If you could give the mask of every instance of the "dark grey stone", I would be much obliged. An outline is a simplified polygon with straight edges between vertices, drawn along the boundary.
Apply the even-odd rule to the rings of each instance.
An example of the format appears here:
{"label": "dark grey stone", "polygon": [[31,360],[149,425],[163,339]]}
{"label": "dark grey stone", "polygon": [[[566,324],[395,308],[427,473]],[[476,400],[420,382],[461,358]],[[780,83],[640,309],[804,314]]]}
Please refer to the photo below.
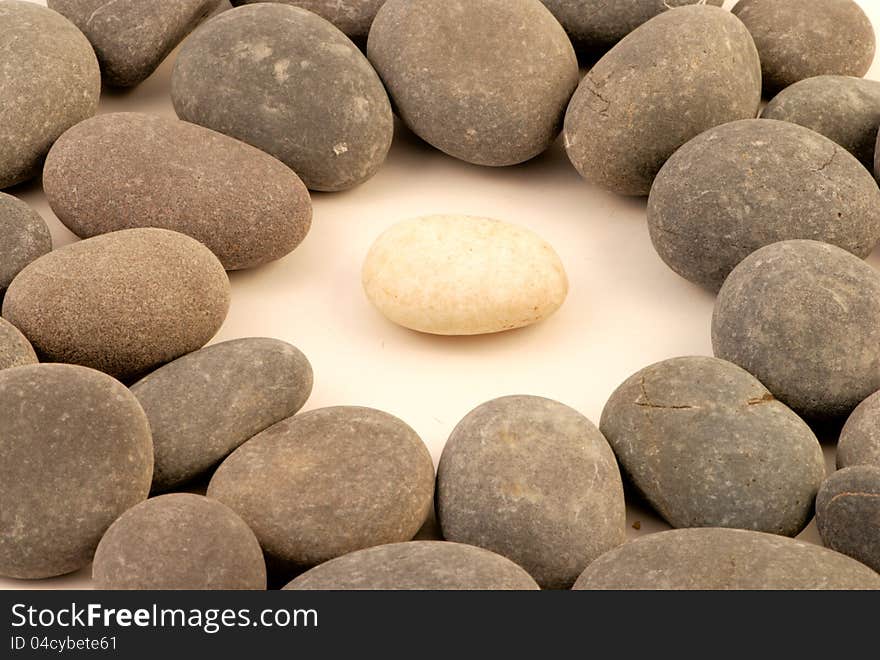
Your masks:
{"label": "dark grey stone", "polygon": [[731,527],[792,536],[798,534],[812,518],[814,498],[826,474],[822,448],[808,425],[772,395],[760,382],[736,365],[711,357],[684,357],[663,361],[639,371],[617,388],[604,408],[600,427],[630,480],[665,520],[675,527]]}
{"label": "dark grey stone", "polygon": [[524,162],[542,153],[554,142],[561,128],[564,111],[578,83],[578,66],[575,52],[563,29],[539,0],[445,0],[388,0],[376,16],[368,41],[367,52],[393,98],[399,116],[419,137],[451,156],[477,165],[506,166]]}
{"label": "dark grey stone", "polygon": [[312,369],[306,357],[295,347],[275,339],[247,338],[220,343],[186,355],[156,370],[131,388],[147,414],[153,434],[155,465],[153,479],[153,491],[170,490],[208,471],[248,439],[272,425],[295,414],[306,402],[311,392],[313,381]]}
{"label": "dark grey stone", "polygon": [[735,268],[720,291],[715,307],[712,328],[712,342],[716,356],[738,364],[756,377],[778,398],[802,416],[818,421],[835,419],[849,414],[861,401],[880,388],[880,276],[872,267],[840,248],[821,242],[798,240],[777,243],[756,251]]}
{"label": "dark grey stone", "polygon": [[151,75],[173,49],[197,26],[219,8],[220,0],[86,0],[48,0],[48,6],[65,16],[81,30],[91,43],[99,60],[105,81],[110,85],[124,87],[136,86]]}
{"label": "dark grey stone", "polygon": [[732,122],[705,132],[678,150],[660,171],[651,190],[648,205],[648,221],[652,243],[663,261],[684,278],[717,292],[732,269],[756,249],[784,240],[809,239],[834,244],[862,258],[867,257],[880,240],[880,190],[871,174],[852,155],[826,137],[795,124],[763,119]]}
{"label": "dark grey stone", "polygon": [[35,177],[50,146],[65,130],[96,112],[101,88],[100,71],[97,60],[89,42],[73,24],[58,13],[30,2],[19,0],[0,0],[0,49],[3,53],[3,65],[0,69],[0,88],[3,96],[0,111],[0,190]]}
{"label": "dark grey stone", "polygon": [[255,267],[285,256],[301,243],[310,228],[313,207],[307,189],[296,174],[278,160],[249,145],[194,124],[141,113],[102,114],[70,129],[55,143],[46,160],[43,178],[44,190],[55,214],[76,235],[86,238],[118,230],[142,227],[157,227],[177,231],[193,237],[211,249],[227,270]]}
{"label": "dark grey stone", "polygon": [[418,541],[379,546],[351,553],[322,564],[301,575],[287,585],[284,590],[432,590],[538,590],[538,586],[527,572],[508,559],[484,549],[462,544],[437,541]]}
{"label": "dark grey stone", "polygon": [[260,546],[255,536],[240,517],[221,503],[199,495],[180,493],[152,498],[128,510],[110,526],[97,547],[92,568],[92,575],[95,588],[105,590],[264,590],[266,586],[266,567]]}
{"label": "dark grey stone", "polygon": [[31,365],[0,371],[0,500],[3,510],[0,519],[0,576],[34,579],[61,575],[87,566],[104,532],[119,515],[147,497],[152,473],[152,447],[147,419],[136,399],[124,386],[108,376],[86,368],[69,365]]}
{"label": "dark grey stone", "polygon": [[6,289],[18,273],[26,266],[37,258],[46,254],[52,250],[52,239],[48,228],[41,216],[24,202],[10,195],[0,192],[0,300],[1,302]]}
{"label": "dark grey stone", "polygon": [[642,537],[606,554],[587,568],[575,585],[575,590],[880,590],[880,575],[856,561],[826,548],[775,535],[743,530],[705,528],[667,531]]}
{"label": "dark grey stone", "polygon": [[376,72],[357,47],[330,23],[303,9],[283,4],[262,3],[233,9],[211,19],[185,41],[175,65],[172,80],[172,98],[179,117],[243,140],[275,156],[294,170],[311,190],[336,191],[352,188],[373,176],[387,157],[393,135],[393,119],[389,99]]}
{"label": "dark grey stone", "polygon": [[880,81],[870,80],[848,76],[823,75],[803,80],[788,87],[771,100],[762,113],[762,118],[786,121],[803,126],[824,135],[850,152],[869,170],[874,170],[875,145],[880,124]]}
{"label": "dark grey stone", "polygon": [[816,503],[816,516],[818,529],[825,545],[832,549],[855,559],[876,571],[880,571],[880,467],[863,465],[843,469],[831,475],[825,482],[819,492]]}
{"label": "dark grey stone", "polygon": [[689,6],[669,10],[648,21],[605,55],[583,79],[569,106],[565,120],[565,144],[570,159],[580,174],[592,183],[616,193],[637,196],[647,195],[658,171],[678,148],[704,131],[724,123],[757,116],[761,95],[760,65],[753,41],[742,23],[725,10],[710,6]]}
{"label": "dark grey stone", "polygon": [[[340,30],[357,43],[365,42],[374,18],[386,0],[268,0],[275,2],[297,6],[317,14],[335,25]],[[263,2],[267,0],[235,0],[235,5],[253,4],[257,2]]]}
{"label": "dark grey stone", "polygon": [[840,434],[837,449],[837,468],[844,468],[862,465],[870,465],[880,468],[880,391],[870,396],[857,406],[848,419]]}
{"label": "dark grey stone", "polygon": [[543,588],[569,588],[592,559],[625,541],[625,504],[620,474],[613,453],[596,427],[580,413],[558,402],[533,396],[512,396],[491,401],[476,408],[457,425],[443,450],[437,478],[437,511],[444,539],[482,547],[503,555],[525,568]]}
{"label": "dark grey stone", "polygon": [[204,346],[218,330],[226,317],[230,302],[230,284],[222,265],[208,249],[188,236],[162,229],[130,229],[92,238],[60,248],[32,262],[14,279],[3,302],[3,316],[19,328],[45,361],[78,364],[98,369],[123,380],[131,380],[158,366]]}
{"label": "dark grey stone", "polygon": [[311,567],[347,553],[377,545],[408,541],[418,532],[432,505],[435,475],[430,454],[416,433],[399,419],[377,410],[355,407],[335,407],[311,411],[279,422],[242,445],[219,466],[210,483],[207,496],[218,499],[238,513],[255,532],[273,568],[282,571]]}
{"label": "dark grey stone", "polygon": [[760,54],[765,92],[772,94],[803,79],[826,74],[862,77],[867,73],[873,61],[876,47],[874,31],[870,21],[858,4],[852,0],[740,0],[731,11],[749,28]]}
{"label": "dark grey stone", "polygon": [[15,367],[34,364],[38,362],[35,352],[25,336],[14,326],[4,319],[0,318],[0,370]]}

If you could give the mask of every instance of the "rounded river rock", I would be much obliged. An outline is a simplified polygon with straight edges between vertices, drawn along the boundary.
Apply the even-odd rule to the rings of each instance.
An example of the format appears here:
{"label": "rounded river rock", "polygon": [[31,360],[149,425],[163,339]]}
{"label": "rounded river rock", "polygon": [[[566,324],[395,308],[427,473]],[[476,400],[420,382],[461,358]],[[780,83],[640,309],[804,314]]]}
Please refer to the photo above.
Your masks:
{"label": "rounded river rock", "polygon": [[3,65],[0,69],[0,86],[3,96],[0,112],[0,189],[6,188],[36,176],[51,145],[66,129],[96,113],[101,87],[100,69],[90,43],[72,23],[58,13],[30,2],[19,0],[0,0],[0,49],[3,53]]}
{"label": "rounded river rock", "polygon": [[210,20],[185,41],[172,74],[172,98],[179,117],[250,143],[286,163],[312,190],[338,191],[354,187],[373,176],[387,157],[393,135],[393,119],[389,99],[377,74],[357,47],[329,22],[306,10],[283,4],[261,3],[232,9]]}
{"label": "rounded river rock", "polygon": [[657,173],[669,157],[682,145],[705,130],[724,123],[757,116],[761,95],[759,60],[752,39],[741,23],[727,11],[711,6],[689,6],[670,10],[652,19],[629,35],[603,57],[584,77],[568,108],[565,120],[565,146],[570,159],[580,174],[592,183],[616,193],[637,196],[647,195]]}
{"label": "rounded river rock", "polygon": [[283,571],[312,566],[366,547],[411,540],[426,519],[433,503],[434,469],[429,452],[417,434],[401,420],[378,410],[355,407],[335,407],[311,411],[282,421],[251,439],[231,454],[214,473],[207,493],[236,511],[254,531],[272,565]]}
{"label": "rounded river rock", "polygon": [[848,415],[859,403],[880,388],[880,274],[862,260],[835,246],[814,241],[797,240],[777,243],[756,251],[735,268],[721,289],[716,302],[712,327],[712,342],[716,356],[738,364],[756,377],[778,398],[802,416],[816,420],[828,420]]}
{"label": "rounded river rock", "polygon": [[96,589],[113,590],[264,590],[266,586],[266,567],[260,546],[255,536],[242,519],[222,503],[198,495],[179,493],[152,498],[130,509],[114,522],[103,537],[95,553],[92,574]]}
{"label": "rounded river rock", "polygon": [[[303,8],[312,12],[331,22],[340,30],[357,43],[365,43],[374,19],[385,0],[269,0]],[[253,4],[267,0],[235,0],[234,5]]]}
{"label": "rounded river rock", "polygon": [[17,274],[28,264],[52,250],[52,240],[48,227],[40,215],[24,202],[10,195],[0,192],[0,302],[9,285]]}
{"label": "rounded river rock", "polygon": [[388,0],[378,13],[368,40],[368,53],[394,101],[399,117],[422,139],[451,156],[477,165],[504,166],[524,162],[544,152],[558,136],[567,104],[578,83],[578,60],[564,30],[539,0],[443,0]]}
{"label": "rounded river rock", "polygon": [[32,347],[25,336],[14,326],[4,319],[0,318],[0,370],[15,367],[35,364],[39,361]]}
{"label": "rounded river rock", "polygon": [[302,574],[286,586],[284,590],[419,590],[423,591],[454,590],[538,590],[538,586],[528,573],[508,559],[484,549],[462,544],[438,541],[418,541],[385,545],[362,550],[331,560]]}
{"label": "rounded river rock", "polygon": [[755,250],[778,241],[806,238],[834,244],[862,258],[867,257],[880,240],[880,191],[874,178],[849,152],[822,135],[791,123],[762,119],[737,121],[707,131],[677,150],[658,174],[648,200],[648,221],[651,238],[657,252],[674,271],[689,280],[717,292],[732,269]]}
{"label": "rounded river rock", "polygon": [[705,527],[731,527],[792,536],[798,534],[812,518],[814,498],[826,474],[822,448],[808,425],[772,395],[760,382],[736,365],[711,357],[687,357],[667,360],[645,368],[626,380],[612,395],[604,409],[600,427],[630,480],[667,522],[676,528]]}
{"label": "rounded river rock", "polygon": [[126,228],[157,227],[185,233],[210,248],[228,271],[258,266],[285,256],[301,243],[311,226],[312,209],[309,193],[297,175],[278,160],[249,145],[194,124],[141,113],[104,114],[81,123],[65,133],[52,148],[47,159],[43,177],[44,189],[55,214],[74,234],[85,238]]}
{"label": "rounded river rock", "polygon": [[819,492],[816,502],[816,516],[818,529],[825,545],[863,563],[876,571],[880,572],[880,467],[864,465],[843,469],[831,475],[825,482]]}
{"label": "rounded river rock", "polygon": [[3,302],[3,316],[19,328],[45,361],[79,364],[103,371],[126,381],[205,345],[221,327],[230,304],[230,284],[222,265],[208,249],[190,237],[163,229],[130,229],[92,238],[60,248],[34,261],[16,277]]}
{"label": "rounded river rock", "polygon": [[87,565],[104,532],[119,515],[148,496],[152,470],[152,448],[147,418],[134,396],[121,384],[103,373],[73,365],[33,365],[0,371],[0,500],[4,504],[0,521],[0,576],[31,579],[46,578],[75,571]]}
{"label": "rounded river rock", "polygon": [[574,588],[581,590],[880,590],[880,575],[855,560],[823,547],[780,536],[752,531],[704,528],[667,531],[642,537],[604,555],[588,567],[578,580]]}
{"label": "rounded river rock", "polygon": [[543,588],[569,588],[588,564],[604,552],[625,542],[625,506],[621,477],[611,448],[596,427],[580,413],[558,402],[533,396],[511,396],[489,402],[473,410],[456,427],[443,450],[437,478],[437,511],[444,539],[486,548],[507,557],[526,569]]}
{"label": "rounded river rock", "polygon": [[864,465],[870,465],[880,468],[880,391],[870,396],[857,406],[846,422],[840,434],[837,449],[837,468],[843,468]]}
{"label": "rounded river rock", "polygon": [[306,357],[295,347],[275,339],[248,338],[224,342],[190,353],[154,371],[131,388],[147,414],[153,435],[155,461],[153,491],[170,490],[208,471],[244,442],[273,424],[293,415],[304,405],[311,392],[313,381],[312,369]]}

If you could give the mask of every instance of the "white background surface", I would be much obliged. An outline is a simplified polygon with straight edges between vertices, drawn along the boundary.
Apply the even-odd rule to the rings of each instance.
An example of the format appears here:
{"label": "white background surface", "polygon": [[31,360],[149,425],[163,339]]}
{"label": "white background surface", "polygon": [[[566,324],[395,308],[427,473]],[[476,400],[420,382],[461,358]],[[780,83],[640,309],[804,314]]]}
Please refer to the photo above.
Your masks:
{"label": "white background surface", "polygon": [[[616,197],[584,182],[569,163],[560,144],[532,162],[512,168],[492,169],[468,165],[434,150],[399,126],[388,162],[375,178],[349,193],[313,194],[314,222],[308,238],[293,254],[264,268],[230,274],[233,290],[231,311],[215,342],[246,336],[271,336],[295,344],[308,356],[315,370],[315,388],[305,410],[334,405],[359,405],[379,408],[402,418],[420,434],[436,461],[454,425],[478,404],[506,394],[534,394],[556,399],[582,412],[597,425],[603,406],[614,389],[632,373],[656,361],[683,355],[711,355],[710,324],[714,297],[672,273],[652,249],[645,220],[646,200]],[[543,324],[498,335],[466,338],[444,338],[417,334],[387,322],[366,300],[360,284],[361,263],[375,237],[399,220],[434,213],[485,215],[529,227],[553,245],[565,264],[572,289],[562,310]],[[148,81],[131,91],[104,90],[99,112],[140,111],[175,117],[170,98],[170,74],[175,52]],[[77,240],[53,215],[37,181],[5,191],[25,199],[48,221],[56,248]],[[37,582],[0,579],[0,588],[87,588],[90,568],[70,576]],[[653,514],[631,503],[628,510],[628,532],[632,536],[669,528]],[[880,0],[859,1],[880,33]],[[819,543],[813,523],[800,537]],[[826,445],[829,467],[833,470],[833,445]],[[868,76],[880,80],[880,60]],[[869,262],[880,268],[880,255],[876,251]]]}

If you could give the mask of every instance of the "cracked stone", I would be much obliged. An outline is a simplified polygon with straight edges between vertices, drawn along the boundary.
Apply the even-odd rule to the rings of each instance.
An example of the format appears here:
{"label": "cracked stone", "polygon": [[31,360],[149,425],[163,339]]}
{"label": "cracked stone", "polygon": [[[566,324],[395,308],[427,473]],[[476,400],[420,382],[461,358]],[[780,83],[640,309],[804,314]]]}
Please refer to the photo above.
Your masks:
{"label": "cracked stone", "polygon": [[842,469],[830,476],[825,482],[819,492],[816,503],[817,525],[824,544],[830,548],[858,560],[874,570],[880,572],[880,467],[864,465]]}

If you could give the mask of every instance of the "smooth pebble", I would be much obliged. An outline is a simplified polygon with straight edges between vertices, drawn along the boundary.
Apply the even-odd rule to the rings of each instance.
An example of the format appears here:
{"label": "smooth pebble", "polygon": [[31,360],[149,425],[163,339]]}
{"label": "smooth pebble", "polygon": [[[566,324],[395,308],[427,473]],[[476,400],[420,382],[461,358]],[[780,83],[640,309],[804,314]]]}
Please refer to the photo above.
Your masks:
{"label": "smooth pebble", "polygon": [[818,529],[825,546],[857,560],[876,571],[880,572],[880,467],[863,465],[843,469],[831,475],[823,484],[816,501],[816,517]]}
{"label": "smooth pebble", "polygon": [[837,449],[837,468],[843,468],[864,465],[870,465],[880,468],[880,392],[876,392],[870,396],[858,405],[847,420],[840,434]]}
{"label": "smooth pebble", "polygon": [[38,360],[35,351],[24,335],[14,326],[4,319],[0,318],[0,370],[21,366],[36,364]]}
{"label": "smooth pebble", "polygon": [[8,194],[0,193],[0,303],[2,301],[5,291],[16,275],[28,264],[52,250],[52,240],[48,227],[42,217],[26,203]]}
{"label": "smooth pebble", "polygon": [[[365,43],[374,19],[385,0],[268,0],[275,2],[297,6],[310,11],[333,23],[336,27],[357,43]],[[267,0],[235,0],[235,5],[253,4]]]}

